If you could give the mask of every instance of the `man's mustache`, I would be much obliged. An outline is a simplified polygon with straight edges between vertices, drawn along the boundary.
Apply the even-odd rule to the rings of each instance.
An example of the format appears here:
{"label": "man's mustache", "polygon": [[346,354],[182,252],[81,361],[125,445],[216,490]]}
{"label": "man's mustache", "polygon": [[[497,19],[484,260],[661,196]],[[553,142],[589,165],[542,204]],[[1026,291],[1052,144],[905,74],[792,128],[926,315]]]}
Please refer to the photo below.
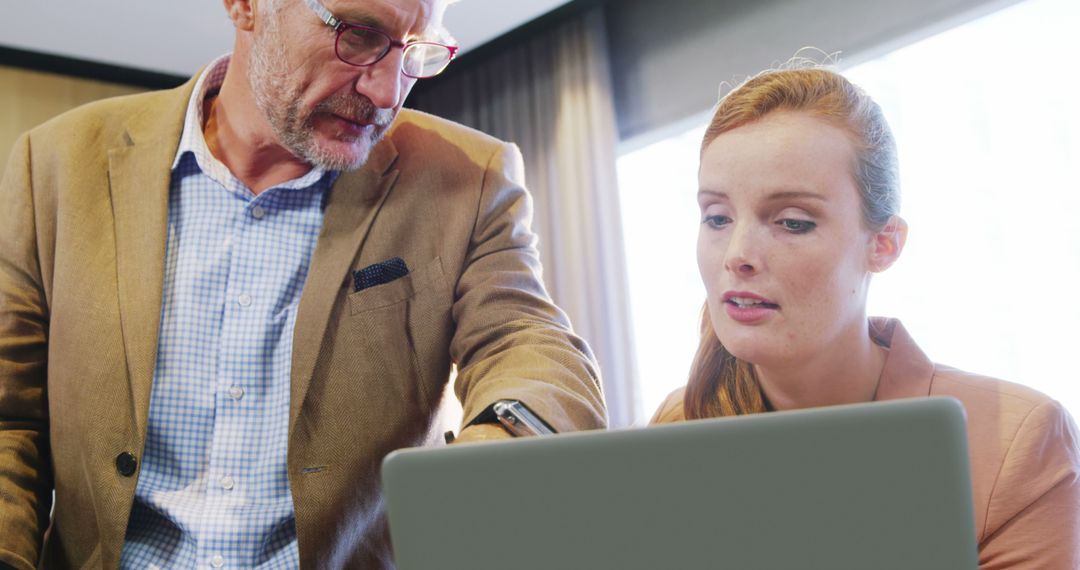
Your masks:
{"label": "man's mustache", "polygon": [[359,124],[372,124],[382,127],[388,126],[394,117],[393,109],[380,109],[367,97],[362,95],[336,94],[318,104],[314,112],[323,112],[333,114]]}

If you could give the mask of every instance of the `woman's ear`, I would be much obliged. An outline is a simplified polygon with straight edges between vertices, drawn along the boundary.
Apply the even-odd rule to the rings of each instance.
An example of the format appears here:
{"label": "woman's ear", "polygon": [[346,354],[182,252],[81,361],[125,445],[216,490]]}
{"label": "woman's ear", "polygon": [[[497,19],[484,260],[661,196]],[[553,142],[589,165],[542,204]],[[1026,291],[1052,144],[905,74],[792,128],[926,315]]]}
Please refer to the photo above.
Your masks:
{"label": "woman's ear", "polygon": [[254,11],[253,2],[257,0],[223,0],[226,9],[228,13],[229,18],[238,30],[248,31],[252,31],[254,27]]}
{"label": "woman's ear", "polygon": [[905,220],[897,215],[892,215],[883,229],[873,234],[868,263],[870,272],[880,272],[886,270],[898,259],[906,242],[908,226]]}

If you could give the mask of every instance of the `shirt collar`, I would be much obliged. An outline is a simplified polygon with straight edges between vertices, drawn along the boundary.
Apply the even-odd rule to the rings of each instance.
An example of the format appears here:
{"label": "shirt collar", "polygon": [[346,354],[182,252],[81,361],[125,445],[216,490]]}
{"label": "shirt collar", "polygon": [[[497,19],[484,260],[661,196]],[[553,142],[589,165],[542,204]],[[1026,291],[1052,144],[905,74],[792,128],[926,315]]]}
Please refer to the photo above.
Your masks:
{"label": "shirt collar", "polygon": [[[222,86],[231,58],[229,53],[217,58],[204,69],[196,83],[187,106],[182,134],[171,168],[175,172],[183,157],[188,153],[192,154],[200,170],[205,174],[230,190],[242,190],[250,192],[232,173],[227,167],[211,153],[204,138],[203,127],[205,119],[203,111],[205,101],[208,96],[216,95]],[[331,172],[319,166],[313,166],[312,170],[300,177],[276,186],[291,189],[311,187],[329,174],[330,181],[336,176],[336,172]]]}
{"label": "shirt collar", "polygon": [[202,130],[203,124],[203,104],[208,94],[212,93],[216,94],[223,83],[231,56],[227,54],[217,58],[203,70],[193,90],[187,106],[180,143],[171,168],[175,170],[184,154],[188,152],[194,153],[202,168],[203,158],[207,156],[212,157],[205,142]]}

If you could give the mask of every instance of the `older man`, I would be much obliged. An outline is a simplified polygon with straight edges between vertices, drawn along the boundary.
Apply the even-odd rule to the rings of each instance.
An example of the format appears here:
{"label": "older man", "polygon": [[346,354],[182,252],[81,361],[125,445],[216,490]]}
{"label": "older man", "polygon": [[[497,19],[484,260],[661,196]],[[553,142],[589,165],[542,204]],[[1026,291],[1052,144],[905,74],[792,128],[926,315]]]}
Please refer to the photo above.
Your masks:
{"label": "older man", "polygon": [[179,89],[99,102],[57,118],[21,137],[0,182],[0,439],[0,562],[19,569],[46,568],[383,568],[392,566],[377,477],[380,460],[394,448],[424,444],[437,435],[439,402],[453,362],[458,365],[457,392],[466,410],[462,441],[508,436],[491,419],[490,406],[502,399],[519,400],[559,431],[603,427],[605,417],[595,361],[543,289],[517,149],[455,124],[400,108],[415,80],[440,73],[454,56],[441,31],[441,0],[224,0],[237,32],[235,48]]}

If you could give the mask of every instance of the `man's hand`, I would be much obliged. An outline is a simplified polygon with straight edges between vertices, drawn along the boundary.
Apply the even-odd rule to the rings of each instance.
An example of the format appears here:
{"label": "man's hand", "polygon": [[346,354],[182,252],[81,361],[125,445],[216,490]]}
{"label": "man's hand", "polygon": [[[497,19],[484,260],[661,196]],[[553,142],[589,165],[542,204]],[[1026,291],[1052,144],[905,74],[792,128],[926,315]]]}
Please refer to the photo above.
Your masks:
{"label": "man's hand", "polygon": [[482,423],[469,426],[462,430],[460,434],[454,440],[454,444],[486,441],[490,441],[513,438],[514,436],[501,426],[501,424],[493,423]]}

